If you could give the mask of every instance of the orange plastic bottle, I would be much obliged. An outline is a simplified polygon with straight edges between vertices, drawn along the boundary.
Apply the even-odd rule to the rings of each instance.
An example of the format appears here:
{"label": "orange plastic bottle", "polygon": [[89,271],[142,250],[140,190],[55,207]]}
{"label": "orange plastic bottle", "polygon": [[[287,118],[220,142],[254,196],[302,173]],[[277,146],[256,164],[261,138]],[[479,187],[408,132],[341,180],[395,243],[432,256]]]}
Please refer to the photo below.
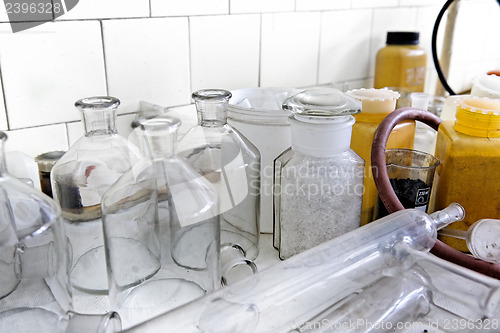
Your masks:
{"label": "orange plastic bottle", "polygon": [[393,87],[404,88],[412,92],[424,92],[426,68],[426,53],[419,45],[419,32],[387,32],[386,46],[378,51],[376,57],[374,83],[374,88]]}
{"label": "orange plastic bottle", "polygon": [[[444,121],[439,127],[436,148],[436,157],[440,158],[441,164],[437,170],[435,182],[434,209],[438,210],[450,203],[455,202],[459,203],[464,207],[466,214],[464,221],[451,224],[448,228],[466,231],[475,221],[485,218],[500,219],[500,100],[486,98],[470,97],[460,101],[457,108],[456,121]],[[469,252],[465,240],[448,237],[442,237],[442,241],[454,248],[463,252]]]}
{"label": "orange plastic bottle", "polygon": [[[361,220],[361,225],[365,225],[369,222],[373,221],[374,213],[374,208],[377,201],[378,193],[374,182],[372,172],[378,172],[372,169],[370,161],[371,159],[371,148],[375,133],[379,125],[386,116],[395,109],[396,103],[399,93],[386,89],[354,89],[346,93],[362,102],[362,112],[354,115],[356,122],[353,127],[351,143],[351,148],[365,160],[365,168],[364,189]],[[387,148],[413,148],[415,131],[415,121],[406,121],[395,126],[390,135],[387,144]]]}

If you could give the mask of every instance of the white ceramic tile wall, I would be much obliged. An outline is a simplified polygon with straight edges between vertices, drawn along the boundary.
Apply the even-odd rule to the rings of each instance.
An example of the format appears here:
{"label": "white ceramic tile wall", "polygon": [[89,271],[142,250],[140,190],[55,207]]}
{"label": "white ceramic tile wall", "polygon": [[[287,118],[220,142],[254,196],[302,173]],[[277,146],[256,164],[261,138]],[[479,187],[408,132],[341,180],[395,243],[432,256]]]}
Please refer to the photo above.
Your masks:
{"label": "white ceramic tile wall", "polygon": [[372,20],[372,11],[367,9],[351,10],[334,11],[323,13],[322,17],[319,68],[319,84],[325,84],[360,79],[370,77],[369,66],[370,61],[367,55],[370,51],[370,43]]}
{"label": "white ceramic tile wall", "polygon": [[49,151],[63,150],[63,151],[68,149],[67,135],[65,124],[57,124],[53,125],[29,128],[18,130],[6,131],[8,139],[5,146],[6,151],[21,151],[26,154],[33,157]]}
{"label": "white ceramic tile wall", "polygon": [[404,7],[402,8],[383,8],[374,10],[371,40],[370,57],[370,73],[374,72],[374,62],[377,51],[381,48],[385,46],[387,31],[413,31],[416,27],[416,16],[417,8],[410,8]]}
{"label": "white ceramic tile wall", "polygon": [[8,126],[4,101],[4,95],[2,85],[3,87],[1,76],[0,79],[0,130],[8,130]]}
{"label": "white ceramic tile wall", "polygon": [[5,98],[10,129],[15,129],[71,121],[79,118],[79,114],[73,107],[75,101],[86,96],[106,94],[104,66],[100,25],[98,21],[70,21],[65,22],[47,23],[17,34],[6,33],[11,27],[7,24],[0,24],[0,60]]}
{"label": "white ceramic tile wall", "polygon": [[121,103],[118,114],[137,111],[140,100],[160,105],[177,105],[186,104],[190,102],[188,18],[154,18],[151,19],[111,20],[103,22],[104,48],[105,52],[108,87],[109,94],[120,99]]}
{"label": "white ceramic tile wall", "polygon": [[345,9],[350,8],[351,4],[351,0],[338,0],[334,1],[328,0],[296,0],[296,10],[299,11],[308,10],[306,11],[317,10],[322,10],[322,11],[326,10]]}
{"label": "white ceramic tile wall", "polygon": [[352,8],[368,8],[387,7],[397,7],[398,5],[398,0],[352,0]]}
{"label": "white ceramic tile wall", "polygon": [[190,18],[191,81],[191,90],[196,90],[204,88],[218,88],[233,89],[258,86],[259,62],[259,54],[260,16],[257,14],[239,15],[194,17]]}
{"label": "white ceramic tile wall", "polygon": [[296,13],[262,14],[262,21],[261,77],[260,85],[265,86],[302,87],[316,85],[317,82],[319,39],[319,34],[321,22],[321,14],[314,12],[302,12]]}
{"label": "white ceramic tile wall", "polygon": [[105,0],[107,1],[99,0],[79,0],[76,6],[65,14],[57,19],[59,20],[82,19],[111,18],[147,17],[150,13],[149,0]]}
{"label": "white ceramic tile wall", "polygon": [[[112,94],[123,100],[118,119],[118,131],[127,136],[138,102],[142,100],[178,110],[194,110],[189,97],[192,91],[202,88],[218,88],[232,89],[257,86],[297,86],[331,85],[343,90],[372,86],[375,52],[385,44],[387,30],[417,30],[421,32],[421,44],[429,53],[427,87],[430,92],[434,92],[436,75],[429,57],[432,26],[444,0],[216,0],[80,0],[76,7],[53,23],[48,23],[13,35],[9,23],[0,24],[0,85],[5,90],[0,96],[0,130],[9,130],[10,150],[17,149],[32,155],[49,150],[66,149],[84,133],[78,112],[73,106],[75,100],[90,95]],[[456,30],[450,82],[458,88],[466,88],[477,73],[500,68],[500,44],[495,42],[500,32],[497,3],[490,0],[462,0],[467,18]],[[0,23],[9,19],[4,11],[0,11]],[[445,24],[443,19],[440,37]]]}
{"label": "white ceramic tile wall", "polygon": [[231,13],[261,13],[272,12],[289,11],[293,11],[295,4],[295,0],[275,0],[271,1],[267,0],[255,0],[251,1],[245,0],[231,0],[230,9]]}
{"label": "white ceramic tile wall", "polygon": [[152,16],[178,16],[201,15],[229,14],[229,0],[184,0],[180,1],[166,0],[150,0],[151,6],[151,12]]}

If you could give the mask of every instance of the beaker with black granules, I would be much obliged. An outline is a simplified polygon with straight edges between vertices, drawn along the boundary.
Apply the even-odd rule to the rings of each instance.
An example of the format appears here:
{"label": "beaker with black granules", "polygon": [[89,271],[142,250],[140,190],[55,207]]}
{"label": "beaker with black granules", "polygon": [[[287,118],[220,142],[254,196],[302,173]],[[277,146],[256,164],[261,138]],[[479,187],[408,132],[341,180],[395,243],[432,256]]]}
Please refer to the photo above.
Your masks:
{"label": "beaker with black granules", "polygon": [[[386,152],[386,163],[388,176],[392,187],[401,203],[406,208],[415,208],[427,212],[435,171],[440,162],[438,158],[430,154],[416,150],[408,149],[388,149]],[[389,215],[379,196],[375,210],[375,215],[376,219]]]}

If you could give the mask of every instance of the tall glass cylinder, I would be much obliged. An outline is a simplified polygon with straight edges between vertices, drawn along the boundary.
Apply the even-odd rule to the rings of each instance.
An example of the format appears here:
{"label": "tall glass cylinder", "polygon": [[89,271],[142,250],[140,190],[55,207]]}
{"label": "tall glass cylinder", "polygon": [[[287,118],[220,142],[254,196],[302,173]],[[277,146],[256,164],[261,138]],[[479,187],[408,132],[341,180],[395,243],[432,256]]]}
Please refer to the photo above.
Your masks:
{"label": "tall glass cylinder", "polygon": [[59,160],[54,166],[51,173],[51,179],[54,198],[61,206],[65,225],[65,230],[72,253],[71,270],[71,283],[75,289],[86,294],[106,294],[108,287],[103,242],[101,214],[101,199],[105,191],[125,172],[135,163],[139,160],[140,154],[138,148],[132,145],[123,137],[116,132],[116,111],[120,103],[118,99],[111,97],[91,97],[79,100],[75,104],[76,108],[81,112],[85,133]]}
{"label": "tall glass cylinder", "polygon": [[252,260],[256,258],[258,254],[259,233],[260,181],[260,154],[255,146],[251,143],[239,132],[227,123],[228,101],[232,94],[225,90],[201,90],[193,93],[192,97],[195,101],[198,115],[198,124],[189,130],[179,142],[179,155],[186,159],[190,165],[216,187],[220,200],[219,204],[221,225],[221,248],[231,247],[240,251],[242,257]]}
{"label": "tall glass cylinder", "polygon": [[148,157],[136,164],[115,183],[104,195],[102,205],[106,255],[109,272],[109,288],[112,305],[122,316],[124,328],[142,322],[158,314],[188,302],[220,287],[221,282],[219,258],[219,221],[217,192],[210,183],[175,155],[176,133],[180,120],[165,116],[140,122],[143,153]]}

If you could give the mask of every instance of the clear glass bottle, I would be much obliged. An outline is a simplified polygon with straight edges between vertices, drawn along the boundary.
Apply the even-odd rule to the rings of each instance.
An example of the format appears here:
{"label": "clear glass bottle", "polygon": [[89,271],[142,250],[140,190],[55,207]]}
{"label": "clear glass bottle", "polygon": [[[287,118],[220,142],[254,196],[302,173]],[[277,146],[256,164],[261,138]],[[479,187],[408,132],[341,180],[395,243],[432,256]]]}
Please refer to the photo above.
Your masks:
{"label": "clear glass bottle", "polygon": [[[435,156],[440,159],[441,165],[436,171],[434,202],[434,209],[440,209],[450,202],[458,202],[465,208],[467,215],[463,221],[455,223],[447,228],[467,231],[475,221],[486,218],[500,219],[500,170],[499,166],[500,160],[500,100],[491,99],[484,97],[470,97],[459,100],[456,115],[456,121],[443,121],[439,127],[437,139]],[[448,237],[442,237],[442,241],[454,248],[463,252],[469,252],[465,240]]]}
{"label": "clear glass bottle", "polygon": [[[352,135],[351,148],[366,161],[364,185],[363,205],[361,225],[371,222],[375,219],[374,212],[378,196],[378,192],[373,179],[373,173],[378,171],[373,169],[371,163],[371,149],[376,130],[384,118],[394,110],[400,94],[394,91],[385,89],[357,89],[346,92],[352,97],[362,102],[362,112],[354,115],[356,122],[353,126]],[[415,121],[405,121],[395,126],[389,137],[387,144],[387,148],[413,148],[415,133]]]}
{"label": "clear glass bottle", "polygon": [[[208,89],[194,92],[192,96],[196,104],[198,116],[198,124],[190,129],[179,142],[179,155],[185,158],[190,165],[214,185],[219,193],[221,219],[221,250],[230,247],[239,250],[246,259],[253,260],[258,256],[259,230],[260,175],[260,154],[256,147],[251,143],[239,132],[227,123],[228,102],[232,94],[227,90]],[[249,262],[243,259],[242,263]]]}
{"label": "clear glass bottle", "polygon": [[54,199],[60,204],[65,224],[65,231],[72,250],[71,281],[73,287],[85,293],[98,294],[106,294],[108,286],[103,243],[101,212],[101,199],[105,191],[141,157],[140,152],[138,148],[131,144],[123,137],[116,132],[116,111],[121,101],[113,97],[90,97],[79,100],[75,104],[76,108],[81,112],[85,135],[69,148],[54,166],[51,172],[51,180]]}
{"label": "clear glass bottle", "polygon": [[4,143],[7,138],[5,132],[0,132],[0,304],[0,332],[11,332],[22,333],[37,332],[41,333],[114,332],[120,329],[120,320],[116,313],[109,313],[102,315],[83,315],[73,312],[73,304],[69,278],[69,250],[64,235],[60,207],[48,196],[7,173],[4,155]]}
{"label": "clear glass bottle", "polygon": [[292,146],[275,160],[275,224],[278,224],[275,242],[279,245],[279,255],[282,260],[290,257],[350,231],[360,226],[365,162],[350,148],[352,128],[355,120],[352,114],[360,112],[362,103],[335,89],[311,89],[290,97],[283,102],[283,108],[293,113],[290,117],[292,139]]}
{"label": "clear glass bottle", "polygon": [[122,316],[123,327],[130,327],[199,297],[221,286],[219,255],[220,234],[217,192],[213,186],[175,154],[176,133],[181,121],[172,117],[162,116],[140,122],[142,146],[146,158],[137,163],[116,182],[105,194],[102,201],[103,222],[107,262],[109,270],[111,304]]}

